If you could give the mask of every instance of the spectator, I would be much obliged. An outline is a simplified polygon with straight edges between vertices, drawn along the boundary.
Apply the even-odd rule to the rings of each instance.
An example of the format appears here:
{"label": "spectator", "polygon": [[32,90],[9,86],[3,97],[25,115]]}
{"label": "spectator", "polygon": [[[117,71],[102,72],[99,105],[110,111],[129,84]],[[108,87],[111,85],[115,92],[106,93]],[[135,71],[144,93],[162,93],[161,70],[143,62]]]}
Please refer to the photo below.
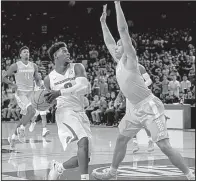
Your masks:
{"label": "spectator", "polygon": [[153,84],[153,89],[152,89],[155,96],[159,98],[160,98],[162,91],[162,85],[160,81],[159,82],[159,78],[157,75],[155,78],[155,82]]}
{"label": "spectator", "polygon": [[108,92],[108,85],[103,78],[101,79],[100,80],[99,86],[100,88],[100,96],[105,96]]}
{"label": "spectator", "polygon": [[120,119],[122,114],[125,114],[126,106],[126,99],[122,93],[121,90],[117,97],[114,103],[114,107],[116,108],[115,113],[115,120],[118,125],[119,119]]}
{"label": "spectator", "polygon": [[95,79],[92,87],[92,94],[95,95],[100,95],[100,87],[98,79]]}
{"label": "spectator", "polygon": [[115,96],[115,92],[111,92],[111,97],[109,102],[108,105],[107,109],[105,113],[105,117],[107,121],[107,126],[112,126],[114,122],[115,117],[114,119],[115,111],[114,106]]}
{"label": "spectator", "polygon": [[169,82],[167,78],[168,77],[164,75],[163,77],[162,86],[162,93],[161,98],[162,100],[166,98],[165,97],[169,94],[168,88]]}
{"label": "spectator", "polygon": [[172,79],[173,77],[173,79],[174,80],[170,81],[168,87],[169,87],[169,91],[172,97],[172,95],[173,95],[177,97],[178,98],[179,98],[179,94],[180,84],[176,79],[176,75],[173,75]]}
{"label": "spectator", "polygon": [[104,96],[101,96],[99,108],[100,109],[96,110],[96,116],[97,120],[96,118],[97,124],[96,122],[97,125],[105,123],[105,121],[104,114],[107,108],[107,103]]}
{"label": "spectator", "polygon": [[181,85],[180,89],[181,87],[181,92],[182,92],[186,94],[185,91],[185,89],[190,90],[191,86],[191,83],[188,79],[187,81],[187,77],[185,74],[183,77],[183,80],[180,85]]}
{"label": "spectator", "polygon": [[90,103],[90,108],[86,109],[89,110],[87,109],[91,110],[91,114],[93,123],[95,124],[99,122],[97,119],[98,119],[96,115],[97,113],[98,108],[99,110],[100,101],[99,100],[99,96],[97,95],[94,96],[94,101],[92,101],[91,105]]}

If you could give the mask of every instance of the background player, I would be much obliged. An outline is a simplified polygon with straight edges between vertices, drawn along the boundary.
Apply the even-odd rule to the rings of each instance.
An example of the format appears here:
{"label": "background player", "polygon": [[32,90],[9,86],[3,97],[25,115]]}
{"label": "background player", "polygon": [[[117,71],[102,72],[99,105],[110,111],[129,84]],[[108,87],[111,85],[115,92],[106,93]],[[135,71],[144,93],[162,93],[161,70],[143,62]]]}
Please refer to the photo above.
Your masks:
{"label": "background player", "polygon": [[190,180],[195,180],[195,177],[186,165],[185,166],[184,160],[180,154],[176,150],[172,148],[170,144],[167,130],[166,125],[164,113],[164,107],[161,101],[156,97],[150,91],[145,84],[138,67],[138,62],[135,49],[134,49],[128,30],[128,26],[121,8],[119,1],[115,1],[115,6],[117,18],[117,24],[119,33],[121,38],[121,42],[117,46],[116,50],[117,54],[122,54],[122,57],[117,66],[116,71],[117,80],[121,90],[125,96],[130,102],[130,107],[127,108],[126,113],[119,125],[119,129],[120,133],[117,139],[113,157],[113,161],[110,169],[104,172],[100,173],[96,172],[92,173],[96,179],[101,179],[106,180],[115,178],[117,171],[118,167],[124,158],[126,153],[127,144],[129,141],[143,126],[148,128],[150,130],[153,140],[158,146],[164,154],[168,157],[172,164],[179,168],[186,176]]}
{"label": "background player", "polygon": [[[107,5],[104,5],[103,9],[103,13],[100,19],[101,23],[104,40],[105,43],[110,53],[116,62],[117,62],[121,59],[122,55],[117,52],[116,51],[116,43],[106,23],[106,19],[107,15],[106,10],[107,12]],[[139,64],[138,64],[140,72],[145,81],[146,86],[150,86],[152,83],[152,81],[149,75],[146,71],[143,65]],[[154,151],[154,144],[152,140],[150,131],[148,129],[144,128],[146,132],[149,139],[148,150],[148,152],[150,152]],[[137,141],[136,134],[133,138],[133,152],[137,152],[139,149],[138,143]],[[126,99],[126,107],[128,107],[128,99]]]}
{"label": "background player", "polygon": [[[40,82],[38,73],[38,69],[37,65],[29,61],[29,48],[25,46],[20,49],[19,53],[21,60],[17,62],[12,64],[7,71],[3,76],[2,81],[10,85],[14,88],[16,89],[15,96],[18,104],[21,109],[21,114],[23,115],[21,119],[19,124],[18,124],[14,133],[12,136],[8,138],[11,148],[15,148],[15,141],[18,135],[18,137],[19,141],[24,142],[25,138],[25,125],[32,120],[30,119],[35,120],[35,117],[36,111],[32,106],[30,101],[33,93],[33,85],[34,79],[38,86],[40,86]],[[13,83],[7,78],[11,76],[14,75],[15,77],[16,84]]]}
{"label": "background player", "polygon": [[52,60],[53,58],[55,63],[55,68],[44,80],[45,87],[49,90],[51,90],[50,93],[46,94],[46,100],[50,103],[55,99],[57,99],[56,121],[58,129],[59,138],[65,151],[68,144],[72,141],[77,140],[78,149],[77,156],[72,157],[67,161],[63,163],[60,163],[56,161],[53,161],[51,171],[50,171],[48,180],[55,180],[61,175],[64,170],[71,168],[79,167],[81,176],[81,180],[89,180],[88,168],[88,164],[90,159],[89,156],[91,147],[90,143],[91,137],[90,122],[84,111],[84,95],[88,93],[90,90],[84,66],[81,64],[75,63],[77,64],[71,63],[70,56],[66,44],[62,42],[54,44],[49,50],[49,54]]}
{"label": "background player", "polygon": [[[49,110],[45,111],[38,111],[41,117],[42,121],[42,125],[43,129],[42,134],[43,137],[45,137],[51,132],[47,129],[46,125],[47,127],[47,120],[46,116],[49,111]],[[42,75],[39,71],[38,75],[40,80],[40,88],[34,81],[34,91],[37,91],[45,88],[44,85],[44,81],[42,79]],[[29,131],[32,132],[34,130],[36,123],[34,120],[32,123],[31,121],[31,124],[29,128]]]}

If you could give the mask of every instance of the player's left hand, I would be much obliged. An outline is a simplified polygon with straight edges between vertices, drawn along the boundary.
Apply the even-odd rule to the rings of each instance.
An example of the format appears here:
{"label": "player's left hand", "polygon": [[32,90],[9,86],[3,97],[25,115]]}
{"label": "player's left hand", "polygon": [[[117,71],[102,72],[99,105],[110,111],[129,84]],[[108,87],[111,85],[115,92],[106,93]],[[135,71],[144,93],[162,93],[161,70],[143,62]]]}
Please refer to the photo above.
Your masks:
{"label": "player's left hand", "polygon": [[51,91],[50,92],[45,94],[44,96],[46,100],[46,102],[51,103],[58,97],[62,94],[61,93],[60,90],[56,91],[53,90]]}
{"label": "player's left hand", "polygon": [[120,4],[120,1],[114,1],[115,4]]}

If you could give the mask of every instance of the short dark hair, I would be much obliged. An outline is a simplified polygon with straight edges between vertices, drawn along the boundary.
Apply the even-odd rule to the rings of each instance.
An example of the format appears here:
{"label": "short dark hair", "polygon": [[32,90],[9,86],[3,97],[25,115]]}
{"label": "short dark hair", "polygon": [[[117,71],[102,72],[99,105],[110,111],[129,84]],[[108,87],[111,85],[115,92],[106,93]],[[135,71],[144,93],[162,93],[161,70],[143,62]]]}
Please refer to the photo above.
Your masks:
{"label": "short dark hair", "polygon": [[66,47],[66,44],[63,42],[59,42],[54,44],[49,48],[48,53],[50,59],[53,60],[53,56],[55,52],[59,49],[63,47]]}
{"label": "short dark hair", "polygon": [[29,48],[26,46],[22,46],[24,47],[21,47],[19,51],[19,56],[23,50],[27,49],[29,52]]}

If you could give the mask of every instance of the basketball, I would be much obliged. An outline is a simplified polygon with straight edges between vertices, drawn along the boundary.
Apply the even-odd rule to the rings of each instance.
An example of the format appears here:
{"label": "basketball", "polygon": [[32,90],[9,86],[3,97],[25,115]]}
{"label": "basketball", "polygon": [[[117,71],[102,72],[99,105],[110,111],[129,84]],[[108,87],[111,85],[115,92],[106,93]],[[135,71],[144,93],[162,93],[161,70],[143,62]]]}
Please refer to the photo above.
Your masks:
{"label": "basketball", "polygon": [[39,111],[43,111],[48,110],[51,106],[51,104],[47,103],[44,96],[47,92],[48,94],[48,91],[46,90],[37,90],[39,91],[35,91],[32,97],[31,101],[32,105],[35,109]]}

